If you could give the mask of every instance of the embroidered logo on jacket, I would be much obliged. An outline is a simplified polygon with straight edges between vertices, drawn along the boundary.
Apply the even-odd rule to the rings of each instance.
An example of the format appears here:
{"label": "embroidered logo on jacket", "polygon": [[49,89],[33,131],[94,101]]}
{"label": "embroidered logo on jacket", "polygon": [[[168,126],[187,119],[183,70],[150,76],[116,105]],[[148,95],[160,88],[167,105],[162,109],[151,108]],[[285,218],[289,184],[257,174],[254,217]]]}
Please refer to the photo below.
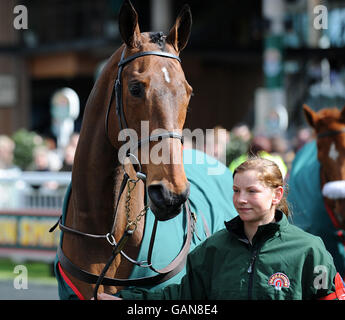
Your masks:
{"label": "embroidered logo on jacket", "polygon": [[276,290],[281,290],[282,287],[289,288],[290,284],[289,278],[283,273],[279,272],[270,276],[268,283],[270,285],[274,286]]}

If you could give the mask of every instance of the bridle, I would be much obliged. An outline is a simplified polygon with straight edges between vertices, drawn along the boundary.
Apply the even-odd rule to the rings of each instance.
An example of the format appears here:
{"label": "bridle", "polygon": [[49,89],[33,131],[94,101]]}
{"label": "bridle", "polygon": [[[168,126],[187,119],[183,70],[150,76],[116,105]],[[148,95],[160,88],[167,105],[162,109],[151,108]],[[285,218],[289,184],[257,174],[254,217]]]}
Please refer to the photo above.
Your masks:
{"label": "bridle", "polygon": [[[87,233],[65,226],[62,220],[63,216],[61,215],[58,221],[50,230],[51,233],[58,226],[62,231],[89,238],[96,239],[105,239],[112,247],[112,253],[100,275],[96,275],[81,269],[70,261],[65,255],[62,250],[62,245],[58,246],[57,253],[58,259],[62,267],[72,275],[82,281],[92,284],[96,284],[94,292],[94,297],[96,301],[98,289],[101,284],[109,286],[141,286],[161,283],[171,278],[182,270],[185,264],[186,259],[195,227],[195,214],[191,212],[188,200],[184,204],[186,210],[187,224],[187,235],[182,249],[172,262],[165,268],[158,270],[152,266],[151,260],[158,220],[155,218],[150,241],[147,261],[137,261],[131,258],[122,250],[129,237],[132,235],[136,228],[132,229],[128,227],[117,243],[114,236],[115,228],[115,221],[121,196],[126,186],[130,187],[130,183],[136,184],[141,179],[145,184],[146,175],[141,172],[141,164],[134,154],[127,152],[126,157],[135,159],[137,163],[132,165],[136,172],[137,180],[131,179],[125,170],[115,207],[115,212],[111,231],[106,234],[93,234]],[[118,64],[118,70],[114,88],[108,105],[105,122],[105,131],[108,138],[108,121],[111,105],[115,95],[116,101],[116,113],[119,123],[119,130],[128,128],[124,113],[122,97],[122,87],[121,78],[123,69],[125,65],[138,58],[149,55],[153,55],[177,60],[181,62],[179,57],[170,53],[157,51],[148,51],[140,52],[125,58],[125,47],[122,52],[120,61]],[[153,276],[131,279],[125,279],[111,278],[104,276],[115,258],[119,253],[130,262],[140,267],[147,267],[157,273]],[[138,143],[137,148],[139,148],[144,144],[167,138],[179,139],[183,145],[183,136],[175,132],[166,132],[164,133],[143,138]],[[149,207],[145,206],[145,209],[141,211],[139,215],[144,215]],[[131,226],[128,222],[127,226]],[[139,165],[139,170],[136,169]]]}
{"label": "bridle", "polygon": [[345,133],[345,128],[344,128],[340,130],[331,130],[327,131],[317,134],[317,138],[321,138],[337,135],[343,133]]}

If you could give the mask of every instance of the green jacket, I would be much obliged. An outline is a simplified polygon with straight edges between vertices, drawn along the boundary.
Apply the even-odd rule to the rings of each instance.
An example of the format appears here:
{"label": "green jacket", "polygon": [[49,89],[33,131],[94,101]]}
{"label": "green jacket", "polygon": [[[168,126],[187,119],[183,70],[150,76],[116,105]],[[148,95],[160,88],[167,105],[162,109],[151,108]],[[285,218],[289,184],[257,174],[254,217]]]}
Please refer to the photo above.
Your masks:
{"label": "green jacket", "polygon": [[278,210],[275,217],[278,222],[260,226],[254,237],[251,246],[244,233],[243,223],[238,216],[226,223],[226,229],[220,230],[197,247],[190,253],[187,259],[187,271],[180,284],[169,285],[162,290],[151,292],[144,289],[128,289],[120,291],[120,296],[126,299],[171,299],[175,300],[200,299],[236,299],[287,300],[316,299],[334,292],[334,279],[336,272],[331,255],[327,251],[321,239],[308,233],[289,223],[285,215]]}

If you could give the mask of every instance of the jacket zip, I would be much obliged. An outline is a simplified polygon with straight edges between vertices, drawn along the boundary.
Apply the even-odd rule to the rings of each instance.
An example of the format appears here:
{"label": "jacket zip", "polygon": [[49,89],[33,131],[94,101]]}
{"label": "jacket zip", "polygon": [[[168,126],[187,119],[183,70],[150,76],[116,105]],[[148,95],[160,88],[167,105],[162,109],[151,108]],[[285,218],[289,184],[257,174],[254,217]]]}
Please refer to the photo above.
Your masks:
{"label": "jacket zip", "polygon": [[251,300],[252,298],[253,280],[254,275],[254,271],[255,263],[258,251],[258,248],[252,251],[252,254],[249,267],[247,271],[249,273],[248,286],[248,300]]}

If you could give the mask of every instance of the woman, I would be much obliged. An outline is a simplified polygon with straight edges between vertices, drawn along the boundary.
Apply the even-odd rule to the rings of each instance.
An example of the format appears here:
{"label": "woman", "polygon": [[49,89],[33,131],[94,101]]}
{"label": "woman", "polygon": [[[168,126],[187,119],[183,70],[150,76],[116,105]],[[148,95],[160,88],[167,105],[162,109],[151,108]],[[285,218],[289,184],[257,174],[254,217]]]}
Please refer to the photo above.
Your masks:
{"label": "woman", "polygon": [[[226,228],[216,233],[201,244],[189,254],[187,261],[187,272],[180,284],[170,285],[159,291],[151,292],[144,289],[120,290],[119,297],[126,299],[243,299],[315,299],[324,298],[331,299],[339,297],[335,292],[335,282],[336,272],[331,255],[327,252],[321,239],[305,232],[289,223],[288,219],[289,211],[284,195],[283,180],[282,175],[277,165],[270,160],[259,158],[253,158],[244,162],[234,171],[233,198],[234,205],[239,215],[225,224]],[[119,298],[101,294],[100,299]],[[344,288],[339,288],[340,294],[345,293]],[[341,282],[338,275],[337,283]]]}

